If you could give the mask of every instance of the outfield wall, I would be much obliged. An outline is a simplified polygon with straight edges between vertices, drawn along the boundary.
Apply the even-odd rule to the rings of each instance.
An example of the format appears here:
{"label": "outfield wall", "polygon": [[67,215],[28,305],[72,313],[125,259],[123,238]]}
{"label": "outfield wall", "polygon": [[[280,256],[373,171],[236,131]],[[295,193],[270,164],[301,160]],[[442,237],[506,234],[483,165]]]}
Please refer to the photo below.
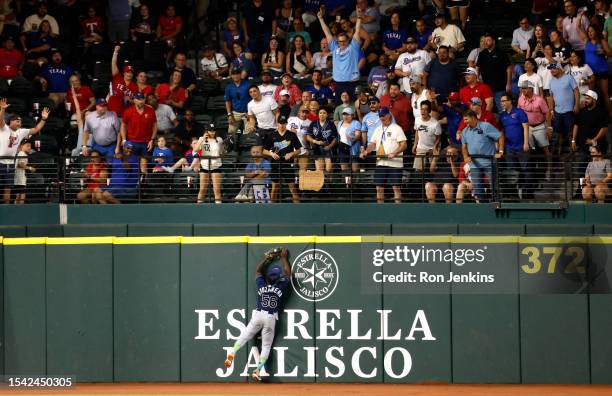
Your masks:
{"label": "outfield wall", "polygon": [[78,381],[247,381],[245,368],[251,371],[257,357],[253,342],[238,353],[234,371],[228,372],[222,364],[226,351],[250,316],[256,294],[253,271],[264,250],[277,246],[288,247],[294,275],[285,309],[278,323],[273,353],[267,365],[271,382],[412,382],[434,381],[468,383],[612,383],[612,298],[610,294],[612,237],[420,236],[182,237],[4,238],[1,248],[3,315],[1,362],[5,375],[76,375]]}

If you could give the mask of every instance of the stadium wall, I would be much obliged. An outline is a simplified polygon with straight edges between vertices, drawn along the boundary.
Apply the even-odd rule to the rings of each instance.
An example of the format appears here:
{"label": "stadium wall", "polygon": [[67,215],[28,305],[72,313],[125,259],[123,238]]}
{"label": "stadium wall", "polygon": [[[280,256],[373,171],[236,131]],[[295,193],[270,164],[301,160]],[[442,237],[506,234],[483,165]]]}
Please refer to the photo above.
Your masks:
{"label": "stadium wall", "polygon": [[[267,367],[274,382],[414,382],[435,381],[461,383],[612,383],[612,299],[610,295],[612,238],[595,236],[417,236],[183,237],[4,238],[0,258],[3,292],[1,360],[5,375],[75,375],[78,381],[247,381],[246,371],[258,360],[253,342],[239,352],[234,371],[228,372],[222,364],[226,351],[250,316],[255,297],[254,270],[264,251],[275,246],[287,246],[295,278],[277,329],[273,352]],[[304,268],[325,269],[311,289]],[[446,282],[451,275],[460,279]]]}

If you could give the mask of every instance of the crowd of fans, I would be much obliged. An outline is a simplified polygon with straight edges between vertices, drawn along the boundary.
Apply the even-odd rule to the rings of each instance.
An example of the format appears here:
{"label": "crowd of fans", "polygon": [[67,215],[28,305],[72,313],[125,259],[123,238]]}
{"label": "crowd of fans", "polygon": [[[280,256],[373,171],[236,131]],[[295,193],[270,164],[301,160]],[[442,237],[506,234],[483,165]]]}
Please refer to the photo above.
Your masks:
{"label": "crowd of fans", "polygon": [[[0,183],[4,202],[27,202],[27,178],[36,171],[27,158],[42,147],[32,143],[40,131],[56,141],[41,148],[55,155],[73,155],[83,166],[83,187],[74,198],[83,203],[118,203],[132,199],[157,176],[197,171],[197,202],[222,202],[227,156],[244,159],[242,188],[235,199],[239,201],[277,202],[285,185],[294,203],[303,197],[297,182],[310,171],[326,185],[334,172],[348,176],[372,172],[377,202],[385,202],[385,187],[390,187],[395,202],[401,202],[406,172],[417,174],[423,181],[426,200],[452,202],[496,200],[509,192],[499,188],[501,173],[511,171],[519,176],[511,189],[521,199],[532,199],[541,186],[566,176],[557,164],[568,159],[577,163],[583,200],[606,202],[612,181],[608,127],[612,108],[608,86],[612,60],[612,8],[607,0],[531,0],[524,5],[510,0],[246,0],[239,2],[188,1],[174,4],[141,0],[78,1],[0,0],[0,97],[9,97],[0,101]],[[500,13],[491,21],[487,10]]]}

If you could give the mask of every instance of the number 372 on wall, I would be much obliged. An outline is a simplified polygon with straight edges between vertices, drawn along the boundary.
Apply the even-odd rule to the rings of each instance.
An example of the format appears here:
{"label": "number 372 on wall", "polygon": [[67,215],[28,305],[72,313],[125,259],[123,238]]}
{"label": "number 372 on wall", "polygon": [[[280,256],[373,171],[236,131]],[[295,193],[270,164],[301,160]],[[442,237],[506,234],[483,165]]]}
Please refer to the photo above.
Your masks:
{"label": "number 372 on wall", "polygon": [[526,246],[521,251],[521,270],[527,274],[535,274],[545,269],[546,273],[552,274],[556,273],[558,267],[560,272],[568,274],[575,273],[586,273],[585,247],[576,246]]}

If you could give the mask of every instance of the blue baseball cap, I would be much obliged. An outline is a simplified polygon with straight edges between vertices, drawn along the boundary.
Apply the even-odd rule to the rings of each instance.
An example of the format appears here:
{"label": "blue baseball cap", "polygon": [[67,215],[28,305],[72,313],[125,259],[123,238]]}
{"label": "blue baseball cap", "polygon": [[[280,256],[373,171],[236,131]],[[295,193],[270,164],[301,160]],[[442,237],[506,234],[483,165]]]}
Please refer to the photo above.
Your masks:
{"label": "blue baseball cap", "polygon": [[96,100],[96,105],[105,106],[109,105],[108,104],[107,102],[104,98],[100,98]]}
{"label": "blue baseball cap", "polygon": [[547,66],[548,71],[549,70],[556,69],[562,69],[562,66],[560,64],[556,63],[552,63]]}
{"label": "blue baseball cap", "polygon": [[139,100],[144,100],[145,98],[143,93],[139,92],[138,92],[134,94],[133,98]]}
{"label": "blue baseball cap", "polygon": [[123,145],[124,147],[125,148],[132,148],[134,147],[132,142],[126,141],[127,142]]}
{"label": "blue baseball cap", "polygon": [[278,267],[271,267],[267,273],[267,278],[271,281],[275,281],[279,279],[281,275],[281,269]]}
{"label": "blue baseball cap", "polygon": [[379,111],[378,113],[380,117],[385,116],[391,114],[390,109],[387,107],[382,107]]}

